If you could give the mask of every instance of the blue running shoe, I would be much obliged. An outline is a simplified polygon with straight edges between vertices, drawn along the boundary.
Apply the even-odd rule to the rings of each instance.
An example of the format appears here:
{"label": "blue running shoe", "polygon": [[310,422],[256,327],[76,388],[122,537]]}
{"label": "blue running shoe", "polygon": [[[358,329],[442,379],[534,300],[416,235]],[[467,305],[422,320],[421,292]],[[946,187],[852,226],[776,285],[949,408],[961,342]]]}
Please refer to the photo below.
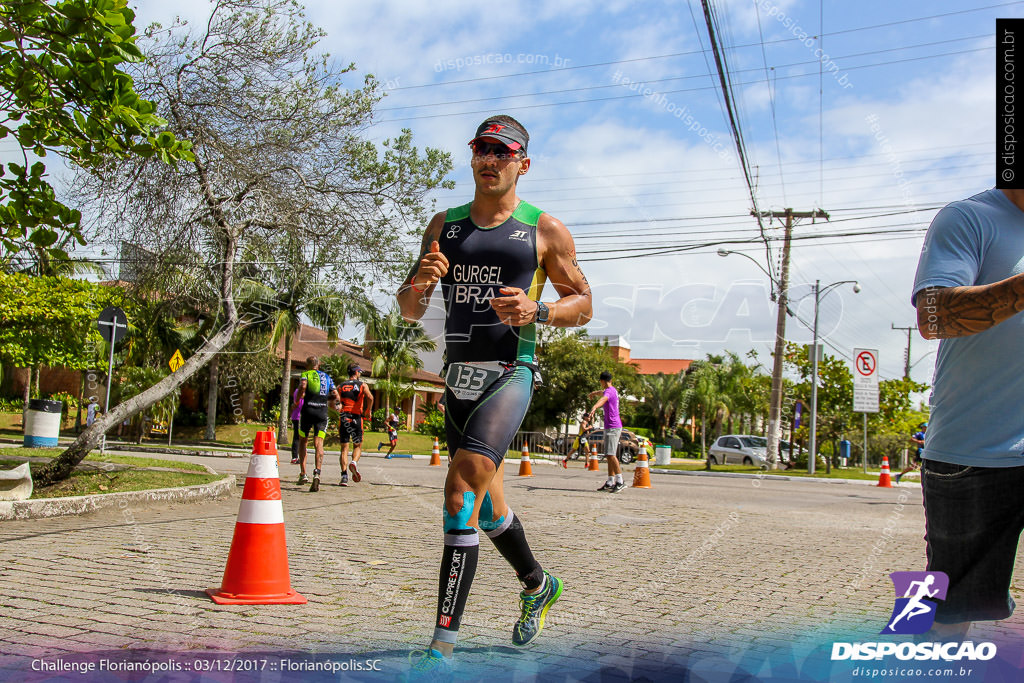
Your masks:
{"label": "blue running shoe", "polygon": [[542,591],[532,595],[521,593],[521,615],[513,629],[512,643],[516,646],[525,646],[531,643],[539,635],[543,628],[546,615],[551,606],[558,600],[563,590],[563,582],[545,571],[546,582],[545,587]]}
{"label": "blue running shoe", "polygon": [[[447,683],[453,680],[453,658],[445,657],[441,652],[432,649],[413,651],[410,655],[411,670],[405,678],[406,683]],[[417,657],[420,657],[417,661],[412,661]]]}

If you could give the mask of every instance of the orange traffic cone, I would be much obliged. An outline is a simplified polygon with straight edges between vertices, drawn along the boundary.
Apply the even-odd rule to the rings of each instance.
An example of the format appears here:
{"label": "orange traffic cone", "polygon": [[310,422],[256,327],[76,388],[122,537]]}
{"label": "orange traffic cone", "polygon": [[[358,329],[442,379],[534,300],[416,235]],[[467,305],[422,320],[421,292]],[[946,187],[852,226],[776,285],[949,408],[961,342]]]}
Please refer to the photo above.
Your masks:
{"label": "orange traffic cone", "polygon": [[649,465],[647,453],[645,449],[640,449],[634,472],[633,488],[651,488],[649,472]]}
{"label": "orange traffic cone", "polygon": [[888,460],[887,456],[883,456],[883,458],[879,481],[876,487],[892,487]]}
{"label": "orange traffic cone", "polygon": [[588,471],[600,471],[600,465],[597,450],[596,444],[592,445],[591,453],[588,459]]}
{"label": "orange traffic cone", "polygon": [[441,466],[441,463],[438,439],[435,437],[430,461],[428,466]]}
{"label": "orange traffic cone", "polygon": [[520,467],[518,476],[523,477],[531,477],[533,476],[528,447],[527,443],[524,441],[522,448]]}
{"label": "orange traffic cone", "polygon": [[292,589],[290,583],[288,561],[275,439],[274,431],[257,431],[233,538],[220,589],[210,589],[206,591],[216,604],[305,604],[307,599]]}

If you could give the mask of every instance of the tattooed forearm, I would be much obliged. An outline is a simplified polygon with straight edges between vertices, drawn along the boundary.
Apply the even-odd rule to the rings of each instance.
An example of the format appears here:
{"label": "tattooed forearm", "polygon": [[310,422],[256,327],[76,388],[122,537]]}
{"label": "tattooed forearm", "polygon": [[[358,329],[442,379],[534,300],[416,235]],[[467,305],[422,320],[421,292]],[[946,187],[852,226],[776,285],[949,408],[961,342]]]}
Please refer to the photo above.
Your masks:
{"label": "tattooed forearm", "polygon": [[925,339],[945,339],[973,335],[995,326],[1024,310],[1024,275],[1018,275],[990,285],[955,287],[929,287],[920,291],[916,301],[919,331]]}

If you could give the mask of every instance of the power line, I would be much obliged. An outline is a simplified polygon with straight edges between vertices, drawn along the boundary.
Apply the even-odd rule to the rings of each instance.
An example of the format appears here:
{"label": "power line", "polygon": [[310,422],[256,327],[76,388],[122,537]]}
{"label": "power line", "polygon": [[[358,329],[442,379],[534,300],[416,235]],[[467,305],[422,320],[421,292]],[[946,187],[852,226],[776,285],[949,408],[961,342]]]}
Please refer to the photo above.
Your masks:
{"label": "power line", "polygon": [[[512,111],[600,102],[621,100],[648,96],[641,92],[622,95],[605,97],[511,106],[502,107],[507,111]],[[845,67],[843,71],[852,71],[890,65],[994,50],[994,46],[978,48],[896,60],[892,60],[869,64]],[[379,120],[375,124],[428,119],[456,116],[465,116],[492,112],[488,109],[399,117]],[[655,94],[662,95],[697,92],[708,90],[713,90],[715,86],[695,87],[663,91]],[[775,80],[784,80],[814,76],[813,72],[780,76]],[[740,87],[761,83],[758,80],[738,82]]]}
{"label": "power line", "polygon": [[[505,94],[487,97],[403,105],[376,108],[376,112],[391,112],[399,110],[445,106],[550,95],[581,92],[624,87],[620,82],[608,84],[546,90],[534,92]],[[991,37],[990,33],[977,35],[868,51],[832,57],[833,61],[906,50]],[[696,74],[698,75],[678,76],[648,80],[639,83],[645,86],[652,84],[701,79],[711,74]],[[821,60],[807,60],[768,67],[765,56],[763,69],[767,75],[768,69],[776,70],[815,64],[822,66]],[[736,75],[762,71],[762,68],[750,68],[730,71]],[[691,51],[690,55],[699,54],[701,51]]]}
{"label": "power line", "polygon": [[[504,79],[541,74],[547,74],[621,64],[656,60],[696,54],[701,51],[682,52],[578,65],[498,75],[397,87],[393,91],[401,91]],[[870,30],[970,13],[1022,4],[1023,0],[1009,2],[903,20],[853,28],[828,33],[823,35],[832,36]],[[765,44],[774,44],[792,42],[800,39],[794,37],[769,41]],[[750,43],[734,46],[734,49],[756,47],[761,43]]]}

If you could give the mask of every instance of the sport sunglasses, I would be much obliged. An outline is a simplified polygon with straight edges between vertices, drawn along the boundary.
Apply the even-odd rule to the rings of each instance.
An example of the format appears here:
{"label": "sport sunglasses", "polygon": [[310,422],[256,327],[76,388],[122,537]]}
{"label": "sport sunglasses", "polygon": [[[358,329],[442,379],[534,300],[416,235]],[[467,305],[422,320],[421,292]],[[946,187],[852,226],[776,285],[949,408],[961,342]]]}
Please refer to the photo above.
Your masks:
{"label": "sport sunglasses", "polygon": [[493,155],[499,159],[514,158],[518,156],[516,152],[512,150],[505,144],[498,142],[491,142],[480,140],[474,140],[469,143],[472,149],[474,156],[488,156]]}

